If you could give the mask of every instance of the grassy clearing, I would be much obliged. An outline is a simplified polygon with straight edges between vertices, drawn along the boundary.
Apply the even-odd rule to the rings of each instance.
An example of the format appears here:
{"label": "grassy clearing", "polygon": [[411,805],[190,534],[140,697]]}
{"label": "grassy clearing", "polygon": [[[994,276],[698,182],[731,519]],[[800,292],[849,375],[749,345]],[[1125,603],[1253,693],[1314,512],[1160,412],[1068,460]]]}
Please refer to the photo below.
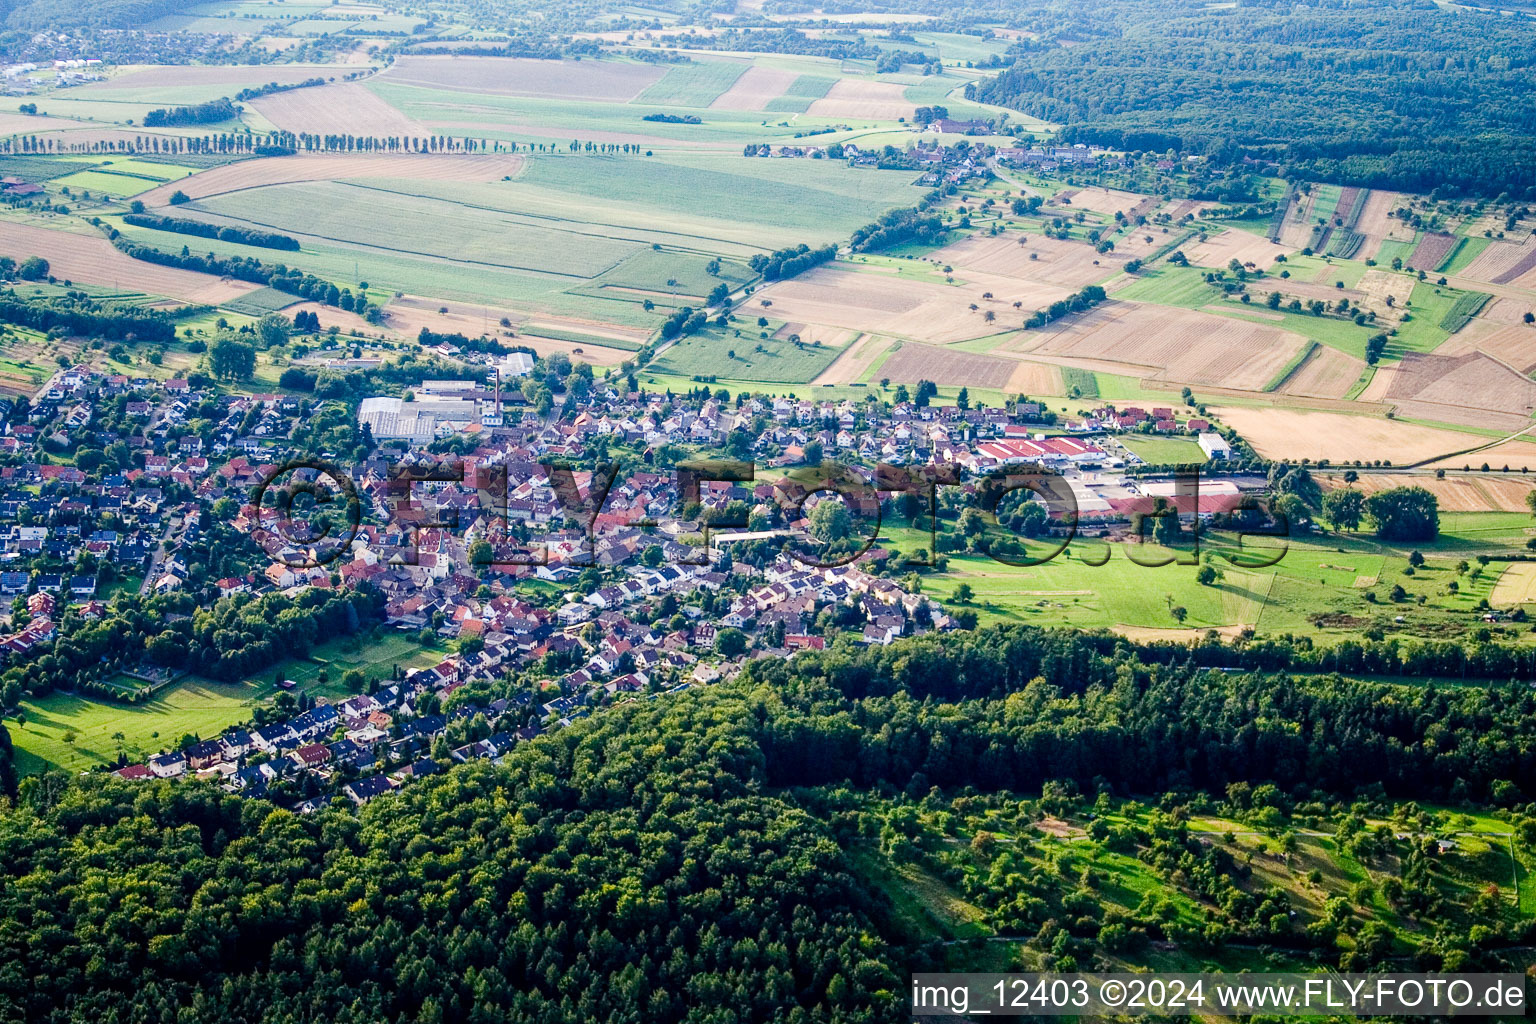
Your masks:
{"label": "grassy clearing", "polygon": [[805,343],[800,346],[772,336],[780,324],[771,323],[763,330],[769,337],[755,337],[753,330],[711,327],[674,344],[648,366],[648,370],[691,377],[696,375],[741,382],[805,384],[823,372],[841,353],[841,348]]}
{"label": "grassy clearing", "polygon": [[1135,436],[1128,435],[1120,437],[1121,443],[1149,464],[1166,465],[1200,463],[1207,461],[1206,453],[1197,442],[1189,438],[1173,437]]}
{"label": "grassy clearing", "polygon": [[670,67],[665,75],[646,89],[637,99],[638,103],[702,108],[707,107],[738,80],[751,64],[741,62],[714,60],[702,60]]}
{"label": "grassy clearing", "polygon": [[1211,303],[1218,294],[1204,279],[1206,271],[1197,267],[1162,266],[1140,271],[1136,281],[1115,293],[1115,298],[1184,308],[1197,309]]}
{"label": "grassy clearing", "polygon": [[272,687],[249,683],[226,684],[192,678],[177,682],[157,692],[149,702],[133,705],[104,702],[57,693],[22,702],[26,725],[8,722],[21,771],[30,773],[51,766],[76,771],[116,759],[120,751],[135,760],[176,743],[185,734],[212,735],[249,717],[254,704],[272,692]]}
{"label": "grassy clearing", "polygon": [[1460,273],[1492,243],[1490,239],[1478,237],[1461,238],[1446,259],[1435,269],[1439,272],[1450,274]]}

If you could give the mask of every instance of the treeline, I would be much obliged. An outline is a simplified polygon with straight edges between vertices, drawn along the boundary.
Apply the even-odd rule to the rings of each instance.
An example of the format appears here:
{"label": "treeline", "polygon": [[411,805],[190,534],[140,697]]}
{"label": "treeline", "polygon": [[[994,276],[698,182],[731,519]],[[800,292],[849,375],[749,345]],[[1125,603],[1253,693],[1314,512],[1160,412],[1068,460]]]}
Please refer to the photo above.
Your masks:
{"label": "treeline", "polygon": [[315,645],[379,622],[382,601],[377,591],[310,588],[291,598],[282,594],[225,598],[200,608],[193,595],[185,593],[169,598],[132,598],[114,603],[109,614],[95,621],[67,615],[52,645],[0,673],[0,704],[13,707],[24,693],[44,694],[57,689],[89,693],[97,697],[121,696],[121,691],[100,685],[113,674],[146,662],[222,680],[239,680],[290,658],[304,658]]}
{"label": "treeline", "polygon": [[1097,285],[1090,285],[1085,287],[1071,297],[1055,301],[1044,310],[1037,310],[1026,319],[1024,326],[1029,329],[1042,327],[1071,313],[1085,311],[1104,301],[1107,297],[1104,287]]}
{"label": "treeline", "polygon": [[222,257],[211,254],[194,254],[185,245],[179,254],[132,241],[114,228],[108,228],[108,236],[115,248],[136,259],[269,286],[316,302],[365,315],[371,312],[366,293],[354,294],[318,277],[281,264],[269,264],[253,257],[235,256]]}
{"label": "treeline", "polygon": [[230,225],[223,226],[198,220],[143,213],[127,213],[122,218],[125,223],[156,230],[185,234],[267,248],[298,252],[300,246],[298,239],[278,233]]}
{"label": "treeline", "polygon": [[261,86],[244,88],[236,93],[235,99],[242,102],[268,95],[304,88],[319,86],[326,84],[327,78],[317,76],[299,82],[283,84],[274,81]]}
{"label": "treeline", "polygon": [[0,22],[7,28],[23,33],[44,31],[57,33],[76,28],[134,28],[160,17],[176,14],[197,5],[196,0],[0,0]]}
{"label": "treeline", "polygon": [[425,326],[418,332],[417,341],[421,346],[429,348],[444,345],[455,347],[463,351],[500,356],[519,352],[537,356],[537,350],[527,345],[509,345],[497,339],[483,335],[478,337],[471,338],[461,333],[444,333],[434,332]]}
{"label": "treeline", "polygon": [[83,297],[62,297],[37,300],[20,298],[13,292],[0,293],[0,320],[46,333],[57,328],[70,335],[167,343],[175,338],[175,323],[164,311],[109,305]]}
{"label": "treeline", "polygon": [[766,254],[754,254],[749,260],[749,266],[769,281],[791,278],[808,269],[835,259],[838,248],[834,243],[814,250],[804,243],[797,246],[789,247]]}
{"label": "treeline", "polygon": [[1536,116],[1522,99],[1536,90],[1525,19],[1450,5],[1432,8],[1412,0],[1386,0],[1368,7],[1328,2],[1326,17],[1256,5],[1214,11],[1196,0],[1130,0],[1110,7],[1062,7],[1050,35],[1075,38],[1084,45],[1031,48],[1008,70],[967,88],[970,96],[1066,125],[1064,139],[1120,148],[1161,151],[1172,148],[1232,163],[1245,156],[1278,163],[1286,178],[1331,181],[1417,192],[1439,189],[1484,194],[1536,195]]}
{"label": "treeline", "polygon": [[873,252],[907,242],[937,244],[944,238],[946,231],[941,214],[927,212],[930,202],[926,201],[915,208],[906,208],[889,211],[874,222],[856,230],[850,238],[850,250],[857,252]]}
{"label": "treeline", "polygon": [[222,97],[196,105],[154,109],[145,114],[143,121],[145,127],[186,126],[218,123],[238,118],[239,111],[228,97]]}
{"label": "treeline", "polygon": [[660,335],[661,340],[669,340],[695,333],[707,324],[707,315],[701,310],[697,311],[685,305],[673,313],[661,324]]}

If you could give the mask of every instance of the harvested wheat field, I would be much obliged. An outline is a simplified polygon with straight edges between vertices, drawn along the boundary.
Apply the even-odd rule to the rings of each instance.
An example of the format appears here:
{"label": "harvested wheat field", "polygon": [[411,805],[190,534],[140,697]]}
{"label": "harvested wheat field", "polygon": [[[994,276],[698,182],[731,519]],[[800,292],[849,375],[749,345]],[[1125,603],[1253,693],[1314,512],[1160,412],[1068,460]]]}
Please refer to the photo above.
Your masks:
{"label": "harvested wheat field", "polygon": [[1536,241],[1527,239],[1522,245],[1498,240],[1490,242],[1485,249],[1460,272],[1459,276],[1495,283],[1504,283],[1516,277],[1530,267],[1521,267],[1527,256],[1536,257]]}
{"label": "harvested wheat field", "polygon": [[1536,562],[1514,562],[1507,565],[1499,576],[1488,601],[1494,608],[1510,608],[1523,604],[1536,603]]}
{"label": "harvested wheat field", "polygon": [[1536,407],[1536,382],[1506,364],[1479,352],[1456,356],[1416,353],[1406,353],[1400,362],[1386,398],[1397,405],[1398,415],[1484,428],[1515,431],[1530,425],[1529,420]]}
{"label": "harvested wheat field", "polygon": [[1386,459],[1400,465],[1416,463],[1473,447],[1487,439],[1473,435],[1384,418],[1325,411],[1307,411],[1274,407],[1233,407],[1210,408],[1213,417],[1237,430],[1263,457],[1294,460],[1305,458],[1341,461]]}
{"label": "harvested wheat field", "polygon": [[1482,352],[1528,375],[1536,366],[1536,328],[1519,323],[1503,324],[1480,319],[1475,319],[1436,350],[1436,354],[1447,356],[1458,356],[1474,352]]}
{"label": "harvested wheat field", "polygon": [[1457,475],[1438,478],[1426,472],[1411,474],[1362,473],[1353,485],[1346,484],[1338,472],[1329,472],[1321,481],[1328,490],[1352,486],[1368,496],[1377,492],[1410,485],[1422,487],[1435,495],[1442,511],[1459,512],[1526,512],[1525,496],[1536,487],[1536,480],[1482,475]]}
{"label": "harvested wheat field", "polygon": [[381,178],[473,182],[495,181],[522,170],[523,158],[512,154],[482,155],[412,154],[303,154],[292,156],[260,158],[217,167],[158,187],[139,196],[148,205],[167,204],[174,192],[181,191],[194,200],[264,186],[314,181],[342,181],[361,178]]}
{"label": "harvested wheat field", "polygon": [[1501,470],[1506,466],[1513,470],[1536,469],[1536,440],[1529,440],[1523,436],[1494,444],[1470,453],[1448,456],[1441,460],[1427,464],[1424,468],[1453,470],[1460,469],[1476,469],[1486,462],[1492,470]]}
{"label": "harvested wheat field", "polygon": [[768,102],[781,96],[785,91],[799,76],[797,72],[754,66],[747,69],[730,88],[716,98],[710,105],[714,109],[749,111],[764,110]]}
{"label": "harvested wheat field", "polygon": [[385,101],[364,84],[353,82],[293,90],[260,97],[248,102],[251,108],[278,128],[295,133],[330,134],[348,134],[381,137],[400,136],[423,137],[434,133]]}
{"label": "harvested wheat field", "polygon": [[[1028,282],[1036,282],[1059,286],[1068,294],[1086,285],[1102,281],[1118,272],[1129,257],[1126,253],[1098,254],[1093,247],[1083,242],[1048,238],[1043,235],[1020,235],[1009,232],[995,237],[978,234],[936,250],[929,258],[937,264],[954,266],[961,276],[974,272]],[[1064,296],[1055,294],[1048,302]],[[1027,307],[1032,310],[1038,306],[1038,302]]]}
{"label": "harvested wheat field", "polygon": [[1274,327],[1191,310],[1110,300],[1097,308],[1037,331],[1030,331],[1007,347],[1051,362],[1069,362],[1128,375],[1159,379],[1179,386],[1201,384],[1261,392],[1303,347],[1304,338]]}
{"label": "harvested wheat field", "polygon": [[[442,333],[462,333],[470,337],[497,333],[500,318],[504,317],[519,327],[530,322],[531,313],[407,295],[392,300],[385,307],[386,323],[389,329],[406,338],[415,338],[423,327]],[[633,357],[633,351],[604,347],[598,342],[573,342],[518,333],[510,343],[531,347],[541,354],[561,352],[596,365],[615,365]],[[607,337],[633,345],[643,343],[649,338],[645,331],[630,331],[608,325],[540,316],[537,321],[543,325],[592,335],[596,338]]]}
{"label": "harvested wheat field", "polygon": [[891,338],[878,335],[866,334],[853,343],[848,345],[824,371],[811,381],[812,386],[827,385],[844,385],[859,381],[890,347],[894,343]]}
{"label": "harvested wheat field", "polygon": [[216,305],[256,290],[257,285],[133,259],[116,249],[102,235],[69,233],[24,224],[8,223],[0,234],[0,254],[20,259],[33,255],[43,256],[50,262],[50,273],[60,279],[164,296],[188,303]]}
{"label": "harvested wheat field", "polygon": [[1226,269],[1233,258],[1244,264],[1266,269],[1273,264],[1276,255],[1293,255],[1297,250],[1282,244],[1270,242],[1267,238],[1242,231],[1228,229],[1220,231],[1203,242],[1183,250],[1191,262],[1207,267]]}
{"label": "harvested wheat field", "polygon": [[1474,321],[1489,321],[1497,324],[1506,325],[1522,324],[1524,314],[1536,306],[1536,303],[1512,298],[1494,298],[1479,311]]}
{"label": "harvested wheat field", "polygon": [[[963,288],[901,278],[893,275],[857,271],[836,266],[821,266],[787,281],[777,282],[758,291],[749,303],[751,309],[761,308],[784,320],[945,343],[979,337],[999,331],[1001,325],[985,321],[982,309],[969,310],[970,303],[982,304],[979,285]],[[996,292],[993,308],[1001,307],[1005,295]],[[772,308],[760,306],[765,300]]]}
{"label": "harvested wheat field", "polygon": [[1320,345],[1315,347],[1304,363],[1290,378],[1281,390],[1286,394],[1319,398],[1343,398],[1365,369],[1364,361],[1329,347]]}
{"label": "harvested wheat field", "polygon": [[839,79],[823,98],[815,100],[809,107],[808,114],[813,117],[892,120],[912,117],[916,108],[914,104],[905,98],[905,87],[899,84],[855,79]]}
{"label": "harvested wheat field", "polygon": [[1137,206],[1147,201],[1150,197],[1135,193],[1098,187],[1092,187],[1070,192],[1062,192],[1053,200],[1046,203],[1055,202],[1074,211],[1080,210],[1098,213],[1111,218],[1117,211],[1129,217]]}
{"label": "harvested wheat field", "polygon": [[398,84],[489,94],[590,101],[629,102],[662,77],[667,69],[655,65],[598,60],[560,61],[525,58],[462,56],[400,56],[391,67],[379,75],[380,80]]}
{"label": "harvested wheat field", "polygon": [[1008,381],[1006,389],[1009,393],[1036,396],[1060,396],[1066,394],[1059,366],[1032,362],[1021,362],[1016,368]]}
{"label": "harvested wheat field", "polygon": [[1014,360],[908,342],[889,356],[881,366],[880,376],[899,383],[914,384],[920,380],[928,380],[942,386],[961,386],[1005,389],[1019,366]]}

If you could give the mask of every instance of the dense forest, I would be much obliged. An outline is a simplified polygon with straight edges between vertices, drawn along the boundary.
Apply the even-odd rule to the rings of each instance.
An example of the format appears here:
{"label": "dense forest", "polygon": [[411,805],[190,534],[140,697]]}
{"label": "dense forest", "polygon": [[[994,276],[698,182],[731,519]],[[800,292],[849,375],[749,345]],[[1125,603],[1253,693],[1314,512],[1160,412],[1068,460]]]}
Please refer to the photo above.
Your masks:
{"label": "dense forest", "polygon": [[133,28],[162,16],[180,13],[197,5],[197,0],[0,0],[0,24],[6,28],[27,32],[46,30],[57,32],[80,28]]}
{"label": "dense forest", "polygon": [[1025,10],[1020,19],[1038,27],[1042,37],[1011,69],[974,87],[974,97],[1066,125],[1067,139],[1137,149],[1180,149],[1228,160],[1246,155],[1277,161],[1287,176],[1424,192],[1438,188],[1487,194],[1536,195],[1536,117],[1526,99],[1536,88],[1528,19],[1413,0],[1324,0],[1304,6],[1281,0],[1226,6],[1191,0],[1133,0],[1125,3]]}
{"label": "dense forest", "polygon": [[[503,764],[462,765],[356,810],[336,806],[302,817],[191,782],[129,785],[109,776],[30,775],[0,822],[0,1021],[211,1021],[850,1021],[903,1019],[904,972],[942,963],[946,949],[908,934],[888,896],[857,867],[873,855],[938,862],[920,819],[1065,813],[1080,793],[1098,793],[1101,812],[1128,796],[1162,793],[1158,810],[1092,833],[1079,850],[1126,851],[1182,898],[1204,903],[1205,927],[1182,926],[1157,899],[1132,913],[1105,910],[1092,892],[1107,879],[1043,873],[981,835],[943,860],[968,863],[971,897],[1061,967],[1159,935],[1210,953],[1227,942],[1260,938],[1354,967],[1387,962],[1397,941],[1412,942],[1420,966],[1494,967],[1533,930],[1490,897],[1467,909],[1440,897],[1431,856],[1362,823],[1393,799],[1492,800],[1513,809],[1523,836],[1536,779],[1536,756],[1525,739],[1536,700],[1524,685],[1444,690],[1208,671],[1112,636],[1011,627],[752,664],[737,681],[662,699],[629,703],[517,747]],[[1338,833],[1383,875],[1391,906],[1436,928],[1415,938],[1354,918],[1346,900],[1304,931],[1289,924],[1285,892],[1250,891],[1232,848],[1204,843],[1186,830],[1189,807],[1212,804],[1268,823],[1353,806]]]}

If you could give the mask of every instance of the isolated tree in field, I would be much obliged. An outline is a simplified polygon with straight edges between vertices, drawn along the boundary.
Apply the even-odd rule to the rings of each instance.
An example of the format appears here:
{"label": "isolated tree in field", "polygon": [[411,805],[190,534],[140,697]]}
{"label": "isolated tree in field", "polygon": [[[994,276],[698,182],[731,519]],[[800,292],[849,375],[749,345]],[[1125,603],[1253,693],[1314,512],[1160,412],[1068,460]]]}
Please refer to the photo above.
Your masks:
{"label": "isolated tree in field", "polygon": [[1365,499],[1361,492],[1352,488],[1345,488],[1328,492],[1323,498],[1322,504],[1324,513],[1335,528],[1352,531],[1357,530],[1363,518]]}
{"label": "isolated tree in field", "polygon": [[1528,325],[1536,323],[1536,313],[1527,311],[1523,316],[1523,322]]}
{"label": "isolated tree in field", "polygon": [[1536,515],[1536,490],[1532,490],[1527,493],[1525,500],[1529,510],[1531,511],[1533,515]]}
{"label": "isolated tree in field", "polygon": [[1212,566],[1208,564],[1204,564],[1197,570],[1196,577],[1196,581],[1199,585],[1208,586],[1215,584],[1221,577],[1221,573]]}
{"label": "isolated tree in field", "polygon": [[16,272],[22,280],[33,281],[42,280],[48,276],[50,268],[49,262],[41,257],[33,255],[27,258],[21,262]]}
{"label": "isolated tree in field", "polygon": [[248,379],[253,373],[255,366],[255,351],[253,347],[228,337],[222,337],[215,340],[209,350],[209,360],[210,370],[216,378],[228,380]]}
{"label": "isolated tree in field", "polygon": [[1433,540],[1438,534],[1438,501],[1433,493],[1422,487],[1401,487],[1372,494],[1365,502],[1366,517],[1374,526],[1377,536],[1385,540],[1402,541]]}
{"label": "isolated tree in field", "polygon": [[953,600],[959,603],[969,603],[973,598],[973,589],[969,583],[961,583],[955,589],[953,596]]}

